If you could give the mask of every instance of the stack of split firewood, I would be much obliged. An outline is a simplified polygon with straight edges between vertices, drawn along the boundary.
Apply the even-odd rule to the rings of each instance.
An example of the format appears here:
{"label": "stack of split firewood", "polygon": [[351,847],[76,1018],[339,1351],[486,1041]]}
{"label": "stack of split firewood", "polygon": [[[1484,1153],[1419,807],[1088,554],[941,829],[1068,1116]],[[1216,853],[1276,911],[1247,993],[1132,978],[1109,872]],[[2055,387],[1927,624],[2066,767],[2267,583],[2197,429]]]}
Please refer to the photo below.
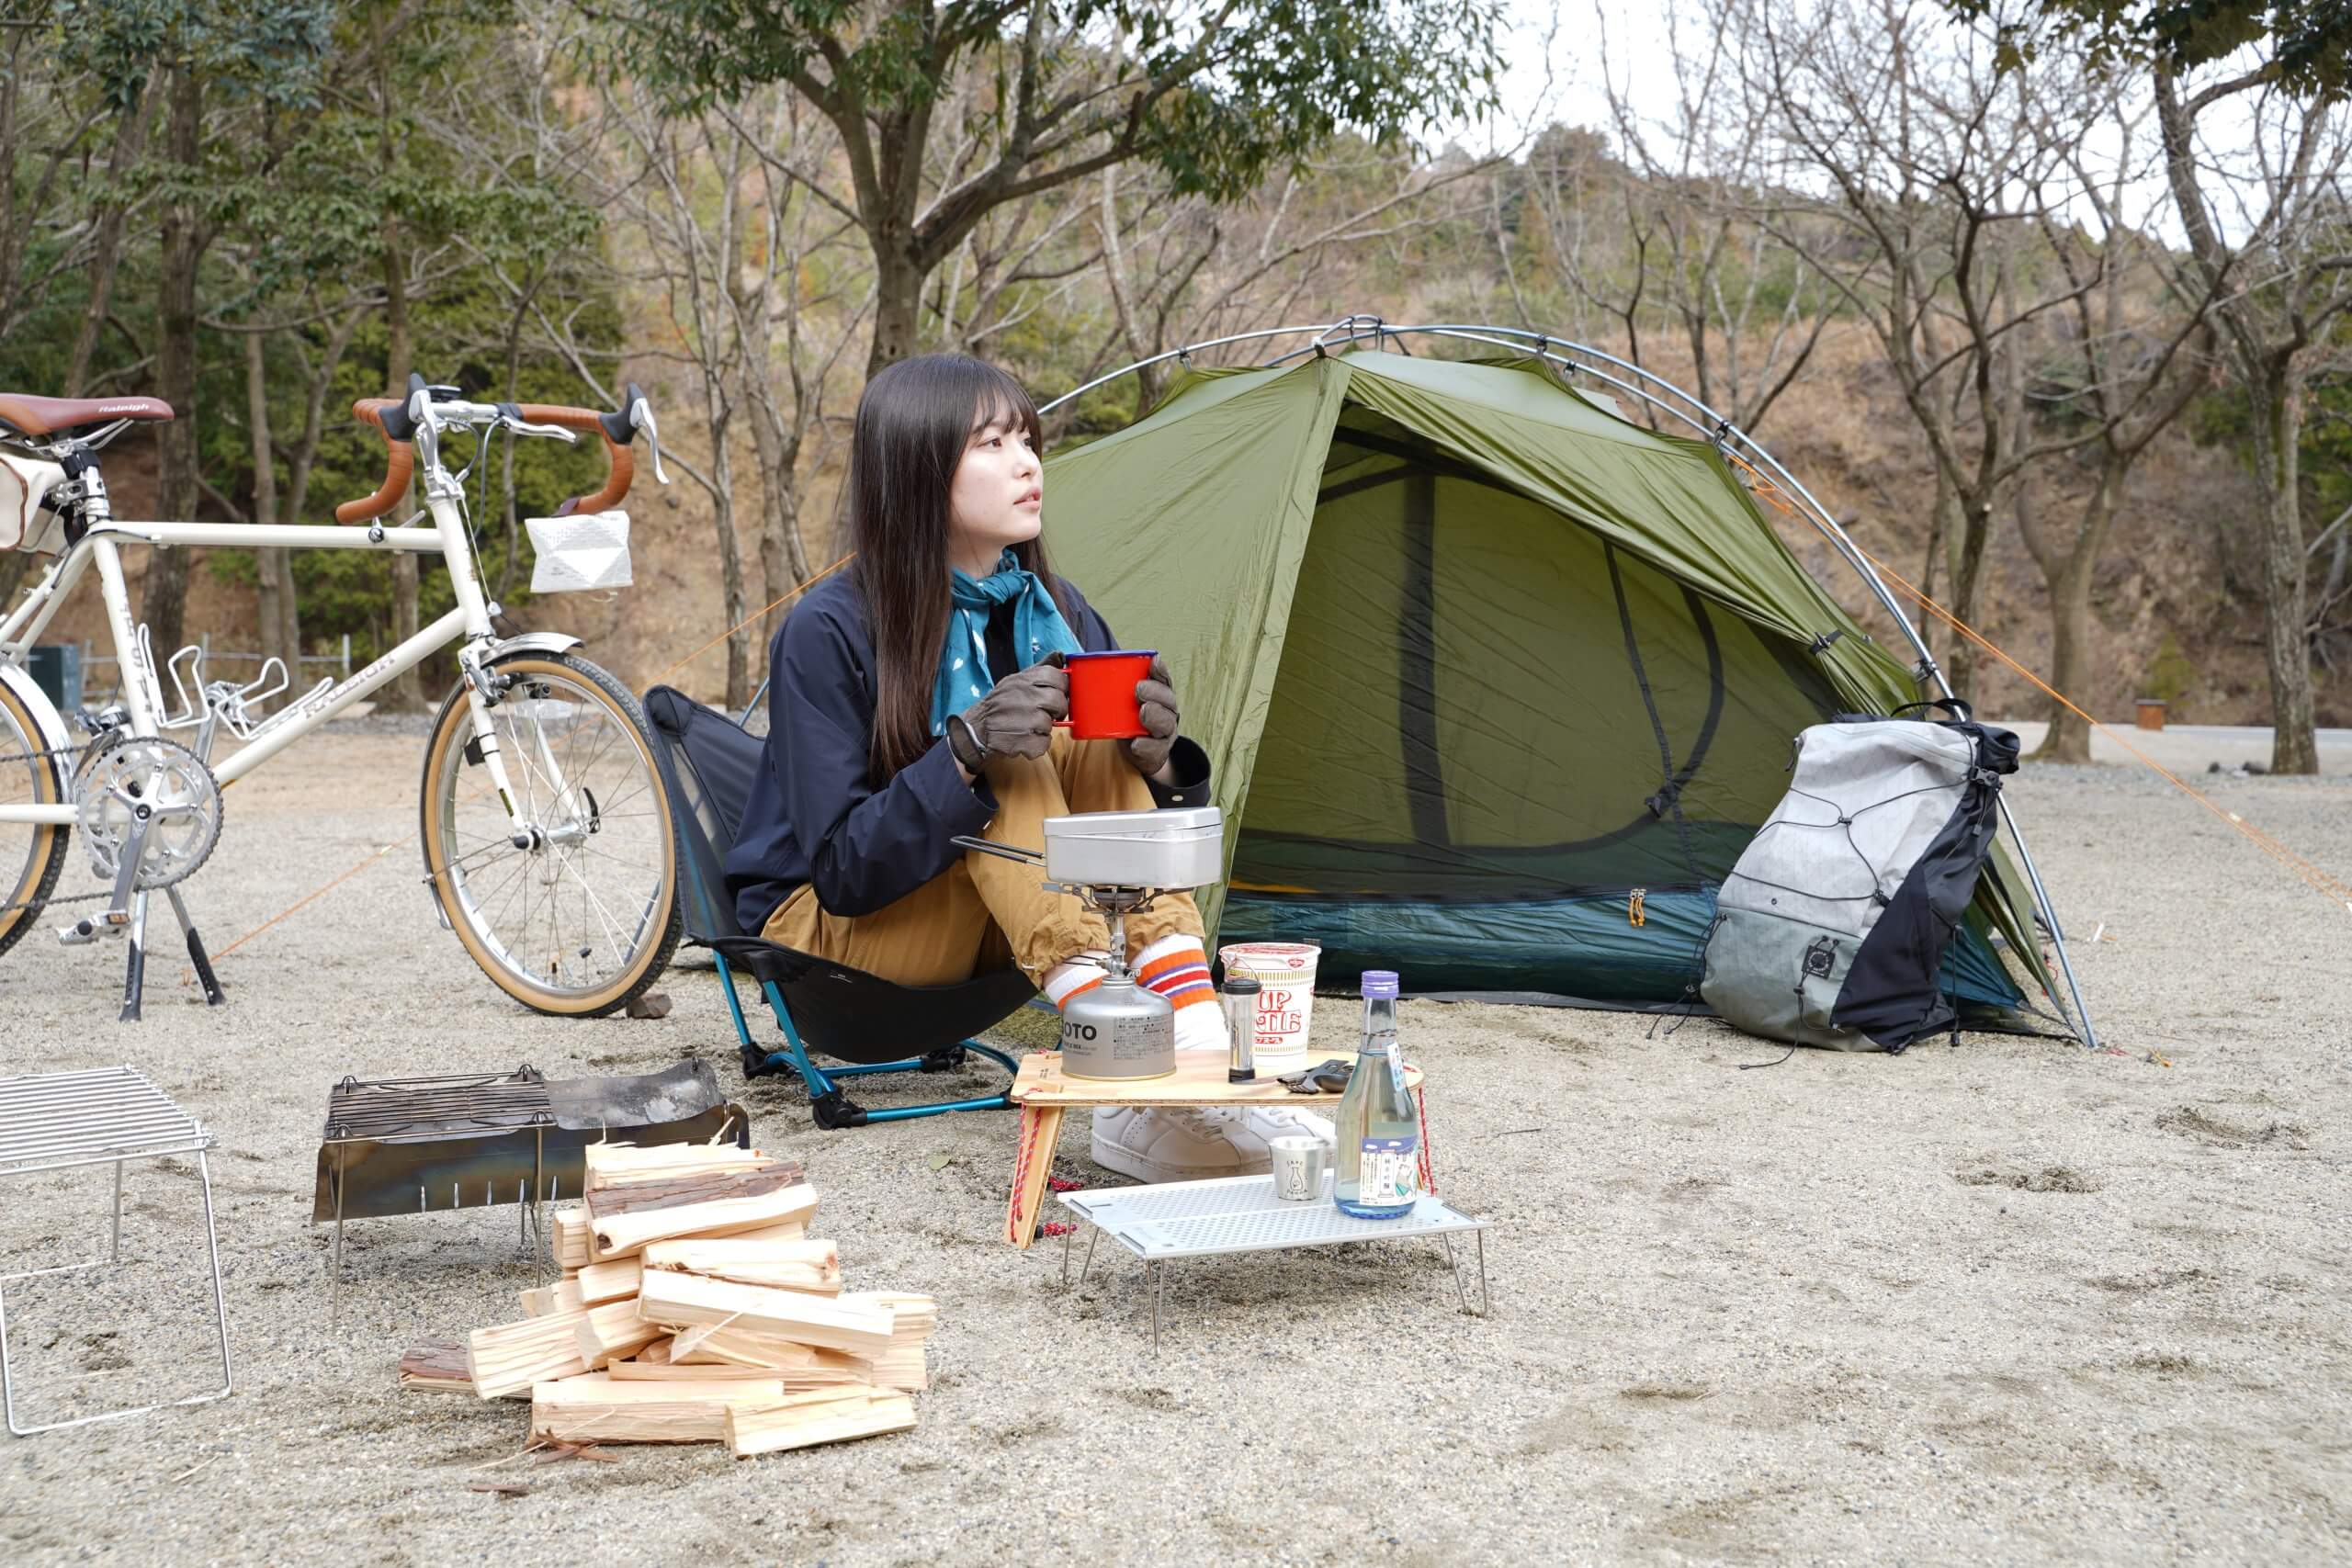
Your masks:
{"label": "stack of split firewood", "polygon": [[533,1439],[554,1443],[724,1441],[737,1457],[910,1429],[916,1424],[910,1393],[927,1386],[925,1345],[936,1323],[932,1297],[891,1292],[843,1292],[835,1244],[807,1235],[818,1201],[797,1163],[725,1146],[675,1145],[645,1148],[606,1144],[587,1148],[584,1204],[553,1213],[551,1247],[563,1276],[548,1286],[522,1292],[522,1320],[472,1331],[466,1345],[423,1345],[401,1361],[402,1386],[469,1392],[484,1398],[530,1397]]}

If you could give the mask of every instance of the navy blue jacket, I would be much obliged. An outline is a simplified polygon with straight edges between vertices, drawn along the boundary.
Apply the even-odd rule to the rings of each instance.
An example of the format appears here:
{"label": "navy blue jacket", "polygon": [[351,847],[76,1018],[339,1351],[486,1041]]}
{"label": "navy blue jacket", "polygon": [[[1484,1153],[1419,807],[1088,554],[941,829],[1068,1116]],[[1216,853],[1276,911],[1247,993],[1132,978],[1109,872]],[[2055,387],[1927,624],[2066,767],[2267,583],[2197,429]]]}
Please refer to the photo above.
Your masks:
{"label": "navy blue jacket", "polygon": [[[786,617],[770,649],[770,725],[765,757],[723,870],[741,925],[753,934],[800,886],[814,883],[820,906],[835,916],[854,917],[876,911],[944,873],[964,852],[951,839],[980,833],[1000,807],[984,777],[967,784],[944,738],[877,791],[872,785],[867,754],[876,705],[873,649],[864,592],[846,571],[812,588]],[[1178,785],[1150,787],[1162,807],[1208,805],[1210,768],[1205,752],[1191,739],[1180,739],[1170,758]],[[1071,628],[1087,651],[1120,647],[1104,620],[1063,580],[1077,611]],[[990,667],[1001,676],[1015,666],[1009,645],[1010,606],[1002,606],[989,626]]]}

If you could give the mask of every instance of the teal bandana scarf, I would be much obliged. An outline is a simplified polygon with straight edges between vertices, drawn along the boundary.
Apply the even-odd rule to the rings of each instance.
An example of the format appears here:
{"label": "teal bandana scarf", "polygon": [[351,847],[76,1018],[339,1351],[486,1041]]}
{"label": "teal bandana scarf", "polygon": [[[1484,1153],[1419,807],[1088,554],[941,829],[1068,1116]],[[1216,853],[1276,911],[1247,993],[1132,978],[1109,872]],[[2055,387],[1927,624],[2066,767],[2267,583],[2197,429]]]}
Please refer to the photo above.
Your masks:
{"label": "teal bandana scarf", "polygon": [[1061,615],[1047,587],[1034,574],[1021,567],[1012,549],[1006,548],[990,576],[978,580],[958,570],[951,571],[952,601],[944,644],[935,679],[931,715],[931,733],[943,734],[948,717],[967,708],[991,689],[998,676],[989,669],[986,643],[987,624],[996,604],[1014,604],[1013,641],[1023,668],[1056,652],[1080,652],[1080,644]]}

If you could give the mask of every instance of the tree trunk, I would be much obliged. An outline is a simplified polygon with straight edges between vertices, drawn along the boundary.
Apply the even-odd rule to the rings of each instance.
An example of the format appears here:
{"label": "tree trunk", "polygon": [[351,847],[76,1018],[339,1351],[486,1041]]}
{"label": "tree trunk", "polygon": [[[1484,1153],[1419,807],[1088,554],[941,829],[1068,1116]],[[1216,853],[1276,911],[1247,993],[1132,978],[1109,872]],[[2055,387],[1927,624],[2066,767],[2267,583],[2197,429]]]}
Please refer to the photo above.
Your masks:
{"label": "tree trunk", "polygon": [[107,178],[109,196],[97,213],[88,273],[89,298],[70,357],[62,394],[71,399],[83,396],[88,384],[91,365],[110,310],[112,290],[129,206],[120,190],[124,177],[141,152],[156,95],[152,81],[122,117],[108,159]]}
{"label": "tree trunk", "polygon": [[2319,772],[2308,631],[2308,587],[2299,488],[2299,448],[2303,412],[2300,374],[2290,366],[2273,366],[2267,385],[2253,388],[2256,465],[2263,502],[2258,542],[2264,598],[2265,642],[2271,686],[2274,740],[2271,772],[2281,774],[2312,774]]}
{"label": "tree trunk", "polygon": [[[2070,533],[2053,538],[2036,522],[2027,487],[2020,481],[2014,507],[2020,533],[2042,576],[2051,609],[2052,649],[2048,682],[2055,691],[2081,704],[2087,697],[2093,630],[2088,595],[2119,497],[2137,448],[2109,448],[2098,480]],[[2064,703],[2045,698],[2048,728],[2043,742],[2031,756],[2037,761],[2089,763],[2090,725]]]}
{"label": "tree trunk", "polygon": [[[158,426],[158,514],[170,521],[194,518],[198,502],[197,399],[198,271],[207,239],[199,214],[185,201],[168,203],[162,220],[158,314],[157,386],[159,394],[174,407],[175,418]],[[183,646],[188,550],[150,547],[141,608],[159,663]],[[189,65],[173,66],[168,81],[167,158],[193,183],[201,145],[202,80]]]}
{"label": "tree trunk", "polygon": [[[1949,540],[1958,536],[1956,491],[1941,465],[1937,466],[1936,487],[1931,505],[1929,527],[1919,580],[1921,596],[1936,601],[1938,574]],[[1946,638],[1946,626],[1923,607],[1906,612],[1915,615],[1922,639],[1932,653]]]}
{"label": "tree trunk", "polygon": [[[274,525],[279,519],[274,440],[266,394],[266,364],[264,334],[254,333],[244,334],[248,429],[254,465],[252,522],[258,526]],[[259,582],[259,648],[265,661],[273,656],[283,660],[289,683],[288,698],[299,694],[299,645],[288,646],[285,633],[291,621],[288,552],[282,548],[263,548],[255,553]]]}
{"label": "tree trunk", "polygon": [[[2046,581],[2052,623],[2052,654],[2049,683],[2058,692],[2073,696],[2084,690],[2090,649],[2089,588],[2094,576],[2095,558],[2079,549],[2066,557]],[[2047,702],[2049,725],[2043,742],[2031,755],[2035,761],[2086,763],[2091,761],[2088,725],[2064,703]]]}
{"label": "tree trunk", "polygon": [[[1977,626],[1977,602],[1980,591],[1984,554],[1990,531],[1991,500],[1988,496],[1962,494],[1957,507],[1958,530],[1951,541],[1952,592],[1949,609],[1959,622],[1982,631]],[[1943,663],[1946,678],[1955,694],[1964,700],[1974,702],[1978,660],[1978,648],[1968,636],[1955,631]]]}
{"label": "tree trunk", "polygon": [[[404,257],[396,239],[388,239],[385,254],[386,310],[388,335],[388,371],[394,396],[405,396],[412,363]],[[392,556],[393,615],[392,640],[401,642],[416,634],[419,623],[419,557],[404,550]],[[394,678],[388,687],[391,706],[407,711],[420,710],[424,705],[418,666],[413,666]],[[401,505],[404,512],[409,499],[404,497]]]}
{"label": "tree trunk", "polygon": [[919,344],[921,293],[927,276],[909,253],[909,241],[878,232],[871,237],[876,264],[875,322],[866,371],[867,380],[890,365],[914,355]]}

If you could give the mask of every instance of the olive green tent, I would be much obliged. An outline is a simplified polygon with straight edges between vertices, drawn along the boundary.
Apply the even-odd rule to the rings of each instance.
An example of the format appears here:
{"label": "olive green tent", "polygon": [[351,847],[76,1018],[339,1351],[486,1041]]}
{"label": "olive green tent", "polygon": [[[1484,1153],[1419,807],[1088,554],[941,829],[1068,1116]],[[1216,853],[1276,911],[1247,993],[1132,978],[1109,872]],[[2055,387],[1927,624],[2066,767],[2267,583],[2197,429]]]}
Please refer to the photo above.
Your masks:
{"label": "olive green tent", "polygon": [[[1683,1002],[1724,874],[1785,790],[1792,738],[1837,712],[1887,712],[1917,698],[1912,681],[1799,566],[1713,446],[1652,433],[1577,393],[1542,358],[1447,360],[1357,349],[1275,367],[1183,372],[1144,419],[1048,460],[1050,547],[1129,645],[1160,648],[1180,677],[1188,729],[1208,747],[1227,822],[1228,886],[1202,892],[1220,941],[1278,937],[1321,942],[1327,980],[1394,966],[1417,991],[1542,992],[1614,1006]],[[1996,930],[2046,992],[2018,886],[1997,861],[1946,973],[1962,998],[1997,1010],[2023,999],[1990,938]]]}

